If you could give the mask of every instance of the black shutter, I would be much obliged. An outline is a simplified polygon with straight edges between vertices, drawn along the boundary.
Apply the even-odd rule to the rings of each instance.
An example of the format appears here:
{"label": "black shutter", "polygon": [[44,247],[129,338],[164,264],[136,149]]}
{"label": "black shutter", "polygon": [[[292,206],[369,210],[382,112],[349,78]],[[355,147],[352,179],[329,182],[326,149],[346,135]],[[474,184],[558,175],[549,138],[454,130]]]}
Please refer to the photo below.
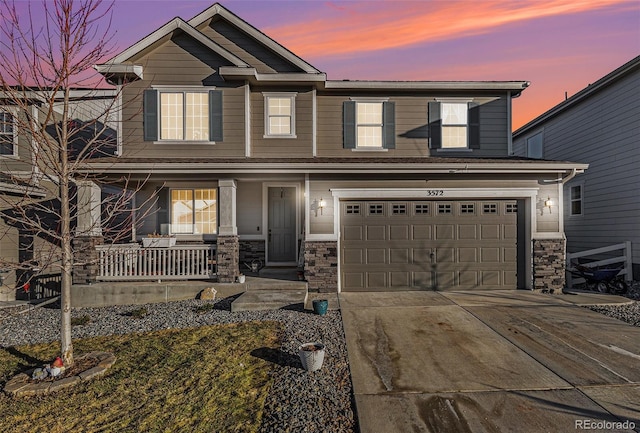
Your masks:
{"label": "black shutter", "polygon": [[162,224],[170,224],[169,206],[170,208],[170,189],[165,187],[156,189],[156,215],[157,223],[156,232],[160,234],[162,229]]}
{"label": "black shutter", "polygon": [[429,143],[429,147],[433,149],[437,149],[441,148],[442,142],[442,129],[441,110],[441,106],[440,102],[428,102],[428,108],[429,112],[428,114]]}
{"label": "black shutter", "polygon": [[356,149],[356,101],[343,101],[343,147],[346,149]]}
{"label": "black shutter", "polygon": [[144,113],[143,118],[144,140],[147,141],[154,141],[158,140],[158,90],[148,89],[144,91],[143,98],[143,109]]}
{"label": "black shutter", "polygon": [[209,117],[210,141],[223,141],[223,92],[219,90],[209,90]]}
{"label": "black shutter", "polygon": [[468,104],[468,141],[470,149],[480,149],[480,106],[476,103],[472,102]]}
{"label": "black shutter", "polygon": [[395,149],[395,102],[383,102],[383,148],[388,149]]}

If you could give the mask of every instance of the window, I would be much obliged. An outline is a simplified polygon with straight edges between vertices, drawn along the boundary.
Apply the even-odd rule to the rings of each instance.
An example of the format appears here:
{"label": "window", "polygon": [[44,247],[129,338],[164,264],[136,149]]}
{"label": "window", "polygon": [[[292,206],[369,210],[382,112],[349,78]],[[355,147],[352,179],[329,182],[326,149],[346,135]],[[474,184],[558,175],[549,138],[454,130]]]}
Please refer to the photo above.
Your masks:
{"label": "window", "polygon": [[429,145],[431,149],[455,150],[480,149],[480,106],[475,102],[448,100],[450,101],[443,101],[429,102],[428,124],[429,140]]}
{"label": "window", "polygon": [[463,214],[474,214],[475,212],[475,205],[471,203],[464,203],[460,204],[460,213]]}
{"label": "window", "polygon": [[295,100],[296,94],[263,93],[265,101],[265,137],[288,137],[295,138]]}
{"label": "window", "polygon": [[395,215],[403,215],[407,214],[407,209],[406,204],[392,204],[392,214]]}
{"label": "window", "polygon": [[170,210],[171,232],[178,234],[217,234],[217,189],[172,189],[170,193]]}
{"label": "window", "polygon": [[517,204],[515,203],[507,203],[506,206],[505,212],[508,214],[513,214],[517,213]]}
{"label": "window", "polygon": [[575,216],[583,214],[583,190],[582,185],[578,185],[570,187],[570,215]]}
{"label": "window", "polygon": [[389,101],[364,99],[356,101],[355,100],[345,101],[343,108],[343,132],[344,148],[348,149],[363,150],[372,150],[391,149],[395,148],[395,104]]}
{"label": "window", "polygon": [[452,205],[450,204],[438,204],[438,214],[451,214],[452,212]]}
{"label": "window", "polygon": [[172,142],[179,141],[202,142],[222,141],[222,91],[214,90],[207,90],[198,88],[193,90],[167,89],[148,89],[144,91],[144,141],[161,141]]}
{"label": "window", "polygon": [[543,136],[542,132],[540,132],[531,137],[527,138],[527,157],[531,158],[542,159],[543,157]]}
{"label": "window", "polygon": [[483,204],[483,214],[497,214],[497,204],[495,203],[487,203]]}
{"label": "window", "polygon": [[347,204],[346,207],[346,214],[354,215],[359,214],[360,214],[360,205],[358,204]]}
{"label": "window", "polygon": [[17,137],[14,116],[12,112],[0,110],[0,156],[12,156],[16,155],[17,143]]}
{"label": "window", "polygon": [[415,206],[415,214],[428,214],[429,212],[429,204],[423,203],[416,203]]}
{"label": "window", "polygon": [[384,214],[384,210],[383,204],[379,203],[374,203],[376,204],[369,204],[369,215],[382,215]]}
{"label": "window", "polygon": [[442,103],[441,107],[442,123],[442,148],[467,148],[467,103]]}

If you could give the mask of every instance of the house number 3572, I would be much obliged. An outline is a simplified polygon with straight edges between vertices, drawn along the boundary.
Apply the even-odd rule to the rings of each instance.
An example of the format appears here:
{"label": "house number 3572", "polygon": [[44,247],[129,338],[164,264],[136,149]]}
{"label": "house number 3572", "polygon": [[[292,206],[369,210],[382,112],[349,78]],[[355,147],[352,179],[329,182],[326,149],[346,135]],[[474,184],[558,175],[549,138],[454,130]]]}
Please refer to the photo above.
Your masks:
{"label": "house number 3572", "polygon": [[427,196],[432,197],[438,196],[442,196],[444,195],[444,191],[442,190],[427,190],[426,193]]}

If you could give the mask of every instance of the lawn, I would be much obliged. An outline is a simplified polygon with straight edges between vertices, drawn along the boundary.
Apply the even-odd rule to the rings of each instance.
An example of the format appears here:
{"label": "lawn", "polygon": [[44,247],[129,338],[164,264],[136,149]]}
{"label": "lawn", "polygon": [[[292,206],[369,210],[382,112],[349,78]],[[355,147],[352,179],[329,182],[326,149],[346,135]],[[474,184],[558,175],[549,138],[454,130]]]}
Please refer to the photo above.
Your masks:
{"label": "lawn", "polygon": [[[270,365],[267,361],[251,355],[252,350],[262,348],[279,348],[281,328],[276,322],[250,322],[245,323],[74,340],[75,356],[95,350],[115,353],[118,359],[105,376],[81,384],[43,397],[10,398],[4,394],[0,394],[0,432],[46,432],[93,431],[110,432],[255,432],[259,428],[265,399],[271,384]],[[0,387],[13,375],[52,360],[60,348],[57,343],[23,346],[0,349]]]}

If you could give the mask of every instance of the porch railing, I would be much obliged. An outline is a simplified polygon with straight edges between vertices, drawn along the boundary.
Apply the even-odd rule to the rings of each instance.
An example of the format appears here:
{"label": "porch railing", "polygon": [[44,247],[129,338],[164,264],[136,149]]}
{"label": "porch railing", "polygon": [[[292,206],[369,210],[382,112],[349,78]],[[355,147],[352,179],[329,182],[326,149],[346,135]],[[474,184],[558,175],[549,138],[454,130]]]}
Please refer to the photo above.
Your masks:
{"label": "porch railing", "polygon": [[618,275],[624,276],[626,281],[631,281],[633,276],[632,273],[632,250],[630,241],[625,242],[609,246],[575,253],[567,253],[566,257],[567,263],[567,286],[571,288],[576,284],[584,283],[585,279],[574,276],[569,270],[572,268],[572,261],[583,258],[588,258],[586,262],[580,263],[584,266],[591,267],[610,265],[624,266]]}
{"label": "porch railing", "polygon": [[99,271],[97,279],[103,281],[122,281],[145,280],[149,281],[199,279],[208,279],[214,276],[216,262],[215,245],[180,245],[164,248],[143,248],[138,243],[126,244],[102,245],[97,247],[99,259]]}

